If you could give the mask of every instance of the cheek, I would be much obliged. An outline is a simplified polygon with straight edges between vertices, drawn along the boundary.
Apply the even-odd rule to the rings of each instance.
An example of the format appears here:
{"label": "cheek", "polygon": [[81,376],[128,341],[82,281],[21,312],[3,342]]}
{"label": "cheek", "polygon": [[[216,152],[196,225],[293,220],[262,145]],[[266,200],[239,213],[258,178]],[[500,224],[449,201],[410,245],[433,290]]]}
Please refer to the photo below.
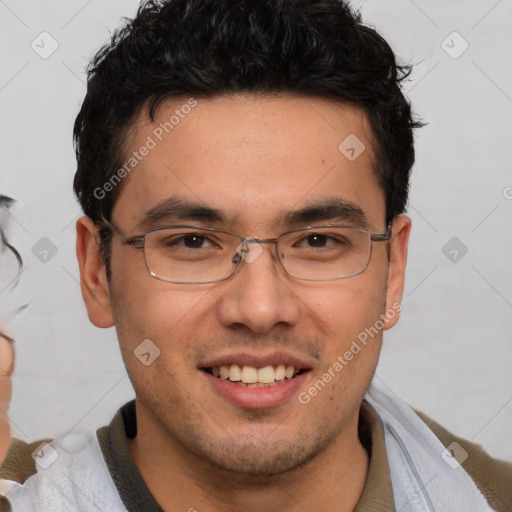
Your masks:
{"label": "cheek", "polygon": [[312,319],[325,336],[337,338],[341,341],[358,335],[361,331],[374,325],[384,311],[386,296],[386,281],[384,277],[379,277],[368,269],[364,273],[348,279],[324,283],[316,288],[311,287],[302,294],[305,314],[309,313]]}
{"label": "cheek", "polygon": [[114,315],[120,336],[125,344],[129,343],[131,348],[145,339],[150,339],[158,343],[184,330],[189,334],[191,328],[197,328],[201,313],[199,312],[209,289],[204,287],[181,286],[161,281],[151,277],[142,262],[137,269],[126,265],[121,272],[113,276],[111,284],[111,302]]}
{"label": "cheek", "polygon": [[[385,271],[370,267],[363,273],[350,279],[325,284],[316,290],[310,288],[305,310],[309,311],[311,322],[315,322],[316,330],[323,339],[323,359],[321,368],[315,378],[321,380],[317,387],[324,389],[322,399],[314,400],[319,410],[326,407],[335,414],[349,406],[349,400],[355,408],[357,400],[362,399],[374,373],[378,360],[381,344],[383,323],[380,316],[385,311],[386,287]],[[315,388],[305,392],[315,394]]]}

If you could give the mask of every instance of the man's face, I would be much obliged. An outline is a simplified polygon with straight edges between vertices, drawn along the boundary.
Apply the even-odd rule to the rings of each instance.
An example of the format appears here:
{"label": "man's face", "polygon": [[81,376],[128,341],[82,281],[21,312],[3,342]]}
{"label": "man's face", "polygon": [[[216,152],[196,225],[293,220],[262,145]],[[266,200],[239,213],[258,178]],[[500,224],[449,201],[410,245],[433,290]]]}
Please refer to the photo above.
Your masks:
{"label": "man's face", "polygon": [[[273,475],[297,467],[323,451],[332,441],[356,437],[359,406],[375,371],[381,342],[381,331],[369,339],[349,361],[345,356],[361,332],[378,324],[379,317],[400,297],[404,268],[388,273],[388,243],[375,243],[368,269],[354,277],[330,281],[305,281],[288,276],[280,266],[271,243],[262,245],[264,250],[251,264],[244,261],[231,278],[214,284],[176,285],[153,278],[146,268],[142,251],[122,244],[120,237],[114,234],[111,259],[112,276],[108,306],[115,320],[123,357],[136,392],[139,419],[156,435],[163,436],[168,444],[222,468],[242,473]],[[373,155],[369,123],[360,109],[321,99],[240,95],[201,100],[188,112],[160,142],[153,132],[187,102],[174,100],[161,105],[154,123],[141,114],[127,143],[127,159],[151,138],[157,143],[127,177],[112,213],[112,222],[129,238],[155,225],[191,224],[219,228],[255,238],[271,238],[297,227],[333,223],[366,228],[373,233],[386,232],[384,196],[372,169]],[[275,386],[247,388],[215,377],[204,369],[231,364],[260,367],[284,363],[306,371]],[[141,224],[147,212],[171,197],[222,212],[223,220],[213,221],[164,216],[150,226]],[[326,216],[311,219],[305,224],[289,223],[283,214],[336,202],[350,204],[363,211],[366,223],[360,219]],[[146,367],[133,353],[143,340],[148,339],[161,350],[159,357]],[[339,144],[352,133],[367,147],[355,160],[339,150]],[[315,397],[309,390],[320,379]],[[343,358],[342,369],[332,367]],[[321,378],[331,368],[331,378]]]}

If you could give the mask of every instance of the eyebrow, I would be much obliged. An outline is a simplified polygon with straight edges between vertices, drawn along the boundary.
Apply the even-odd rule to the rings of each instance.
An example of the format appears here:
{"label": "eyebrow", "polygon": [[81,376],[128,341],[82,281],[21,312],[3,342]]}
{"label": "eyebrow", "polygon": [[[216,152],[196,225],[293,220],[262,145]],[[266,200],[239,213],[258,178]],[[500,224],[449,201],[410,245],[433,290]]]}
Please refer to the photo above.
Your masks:
{"label": "eyebrow", "polygon": [[364,212],[359,206],[352,202],[338,197],[334,197],[310,203],[298,210],[282,213],[280,220],[283,224],[298,225],[303,225],[315,223],[321,221],[332,221],[347,222],[360,225],[360,227],[367,227],[368,223],[367,218]]}
{"label": "eyebrow", "polygon": [[[193,202],[172,196],[162,201],[146,212],[138,224],[137,229],[149,229],[167,222],[184,221],[192,221],[206,223],[220,223],[228,226],[234,217],[224,211],[204,204]],[[353,202],[337,197],[333,197],[309,203],[297,210],[281,212],[277,218],[277,224],[288,226],[300,226],[322,221],[330,221],[347,222],[365,227],[368,225],[367,218],[363,210]]]}
{"label": "eyebrow", "polygon": [[224,223],[228,221],[228,217],[226,213],[218,209],[198,203],[191,202],[177,197],[169,197],[159,203],[145,213],[142,219],[137,226],[140,229],[148,229],[158,225],[163,222],[187,220],[208,223]]}

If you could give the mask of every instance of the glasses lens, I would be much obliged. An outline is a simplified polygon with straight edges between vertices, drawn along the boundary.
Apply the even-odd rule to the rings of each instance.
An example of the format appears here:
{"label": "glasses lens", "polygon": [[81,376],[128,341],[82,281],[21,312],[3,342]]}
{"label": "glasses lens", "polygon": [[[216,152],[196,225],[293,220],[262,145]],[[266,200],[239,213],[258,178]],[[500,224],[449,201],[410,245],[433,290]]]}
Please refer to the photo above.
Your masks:
{"label": "glasses lens", "polygon": [[348,277],[361,273],[367,267],[371,252],[371,234],[364,229],[356,228],[324,227],[326,228],[314,228],[287,233],[279,238],[278,249],[281,261],[286,271],[293,276],[298,278],[316,280],[327,280]]}
{"label": "glasses lens", "polygon": [[172,228],[158,229],[147,233],[144,250],[147,265],[151,274],[158,278],[166,281],[188,283],[203,283],[219,281],[229,275],[234,269],[233,256],[240,240],[237,236],[217,231],[201,230],[196,228],[187,227],[183,228]]}

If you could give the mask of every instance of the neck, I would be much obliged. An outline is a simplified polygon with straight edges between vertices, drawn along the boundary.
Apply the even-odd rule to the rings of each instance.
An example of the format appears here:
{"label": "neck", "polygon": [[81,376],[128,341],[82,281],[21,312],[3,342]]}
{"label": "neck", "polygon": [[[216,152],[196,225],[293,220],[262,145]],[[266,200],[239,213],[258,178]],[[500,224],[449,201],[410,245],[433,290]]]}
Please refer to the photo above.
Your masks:
{"label": "neck", "polygon": [[164,510],[180,510],[192,512],[233,512],[241,510],[256,512],[265,509],[287,512],[319,512],[331,509],[341,512],[353,512],[363,491],[368,471],[369,457],[358,436],[358,416],[320,453],[306,464],[284,474],[260,477],[229,472],[218,468],[198,457],[168,435],[163,434],[137,407],[137,437],[129,441],[130,450],[137,466],[152,495]]}

